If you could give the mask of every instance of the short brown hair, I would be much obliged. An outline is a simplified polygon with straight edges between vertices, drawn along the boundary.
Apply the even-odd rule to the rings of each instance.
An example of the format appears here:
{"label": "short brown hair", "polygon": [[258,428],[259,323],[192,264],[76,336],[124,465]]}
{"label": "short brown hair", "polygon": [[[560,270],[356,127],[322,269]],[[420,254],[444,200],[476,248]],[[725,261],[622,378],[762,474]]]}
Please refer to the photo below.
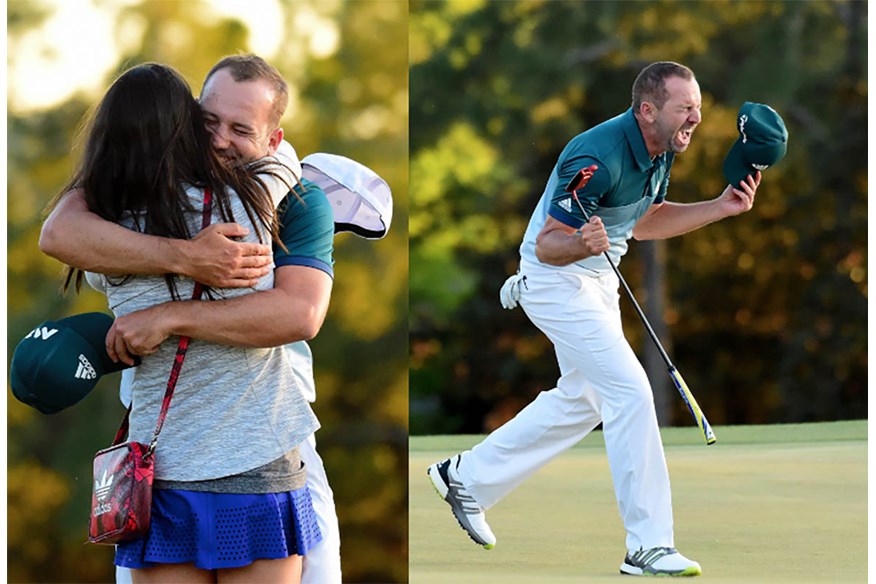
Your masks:
{"label": "short brown hair", "polygon": [[642,103],[648,101],[654,104],[658,109],[662,109],[669,97],[665,84],[665,80],[671,77],[679,77],[689,81],[695,78],[693,71],[684,65],[669,61],[663,61],[650,64],[641,71],[634,82],[632,90],[632,107],[634,112],[638,112]]}
{"label": "short brown hair", "polygon": [[275,92],[271,121],[278,126],[286,108],[289,98],[288,86],[278,70],[259,56],[251,54],[242,55],[226,56],[214,65],[206,76],[202,87],[207,85],[210,78],[218,71],[222,69],[228,69],[233,79],[237,82],[260,80],[265,80],[271,85]]}

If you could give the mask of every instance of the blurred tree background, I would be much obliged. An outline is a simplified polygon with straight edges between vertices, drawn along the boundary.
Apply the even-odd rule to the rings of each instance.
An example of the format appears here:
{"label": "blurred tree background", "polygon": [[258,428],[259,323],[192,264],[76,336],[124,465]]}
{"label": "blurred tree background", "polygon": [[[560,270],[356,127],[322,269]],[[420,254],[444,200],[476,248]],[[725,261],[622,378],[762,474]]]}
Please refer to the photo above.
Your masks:
{"label": "blurred tree background", "polygon": [[[42,255],[37,245],[44,207],[71,176],[79,123],[120,71],[147,60],[169,64],[182,72],[196,94],[207,71],[223,55],[255,51],[277,66],[291,84],[292,99],[283,122],[286,135],[302,157],[316,151],[339,153],[364,163],[386,179],[394,193],[394,223],[385,239],[372,243],[344,233],[335,240],[335,282],[328,320],[313,343],[318,399],[314,407],[323,425],[316,438],[335,496],[340,521],[345,582],[403,582],[407,580],[407,438],[408,380],[407,265],[408,13],[406,3],[375,0],[343,1],[302,0],[196,1],[10,0],[7,5],[9,91],[7,96],[8,264],[7,364],[18,341],[40,322],[91,310],[108,311],[103,296],[89,290],[64,296],[59,293],[61,264]],[[76,407],[50,417],[24,406],[7,393],[7,496],[8,580],[14,582],[107,582],[113,579],[112,548],[85,545],[93,453],[109,444],[124,412],[117,398],[118,374],[102,380],[96,390]],[[85,75],[105,63],[105,69],[89,82]],[[66,53],[79,55],[71,64]],[[74,89],[58,93],[68,83]]]}
{"label": "blurred tree background", "polygon": [[[557,380],[558,371],[551,344],[519,310],[504,311],[497,294],[505,278],[516,272],[524,229],[562,148],[575,135],[628,109],[635,75],[649,62],[674,59],[694,69],[702,91],[704,119],[687,152],[675,158],[669,199],[691,203],[718,196],[726,185],[721,170],[724,156],[737,136],[735,115],[744,101],[767,103],[782,114],[790,134],[787,158],[766,172],[752,212],[658,244],[634,243],[620,267],[642,306],[655,307],[648,319],[666,326],[665,346],[713,424],[772,423],[867,418],[867,152],[867,3],[847,0],[798,2],[742,0],[618,2],[453,0],[441,3],[415,0],[410,7],[411,198],[410,235],[410,434],[479,433],[495,429]],[[693,425],[660,360],[650,372],[663,424]],[[628,339],[646,363],[651,344],[626,297],[620,299]]]}

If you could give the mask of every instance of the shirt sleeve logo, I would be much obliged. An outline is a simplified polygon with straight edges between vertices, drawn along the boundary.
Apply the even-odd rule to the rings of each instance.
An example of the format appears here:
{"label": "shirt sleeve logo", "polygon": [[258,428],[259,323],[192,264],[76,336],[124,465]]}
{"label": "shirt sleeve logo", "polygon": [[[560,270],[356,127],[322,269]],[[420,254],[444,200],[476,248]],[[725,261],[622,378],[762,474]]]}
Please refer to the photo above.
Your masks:
{"label": "shirt sleeve logo", "polygon": [[567,212],[571,213],[571,198],[567,198],[558,202],[557,204],[563,209]]}

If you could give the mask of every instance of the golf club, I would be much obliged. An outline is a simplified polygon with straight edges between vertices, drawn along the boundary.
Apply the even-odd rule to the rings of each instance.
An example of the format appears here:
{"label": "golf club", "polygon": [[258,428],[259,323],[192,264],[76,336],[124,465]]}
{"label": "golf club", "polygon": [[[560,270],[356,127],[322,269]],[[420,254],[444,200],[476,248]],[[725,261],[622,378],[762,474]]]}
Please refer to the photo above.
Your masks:
{"label": "golf club", "polygon": [[[700,429],[708,446],[716,442],[715,434],[689,388],[678,371],[673,364],[620,272],[606,251],[604,255],[626,293],[648,333],[658,350],[668,369],[669,374]],[[577,191],[586,185],[598,168],[595,164],[578,171],[566,187],[565,190],[571,194],[583,215],[586,222],[590,220],[577,195]]]}

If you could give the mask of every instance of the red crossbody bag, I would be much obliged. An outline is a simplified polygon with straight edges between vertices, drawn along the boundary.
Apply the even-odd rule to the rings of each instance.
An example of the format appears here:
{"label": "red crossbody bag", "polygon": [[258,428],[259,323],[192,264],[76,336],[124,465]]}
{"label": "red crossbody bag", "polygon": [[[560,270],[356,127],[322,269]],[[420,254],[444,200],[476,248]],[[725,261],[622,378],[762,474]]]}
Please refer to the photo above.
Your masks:
{"label": "red crossbody bag", "polygon": [[[155,430],[149,445],[137,442],[121,442],[127,438],[131,408],[129,407],[111,447],[96,452],[93,463],[93,490],[89,530],[89,543],[112,545],[140,538],[148,533],[151,519],[152,489],[154,474],[154,457],[158,436],[163,426],[190,340],[181,336]],[[202,229],[210,225],[212,201],[211,193],[208,188],[204,194]],[[196,281],[192,297],[195,301],[202,295],[202,285]]]}

